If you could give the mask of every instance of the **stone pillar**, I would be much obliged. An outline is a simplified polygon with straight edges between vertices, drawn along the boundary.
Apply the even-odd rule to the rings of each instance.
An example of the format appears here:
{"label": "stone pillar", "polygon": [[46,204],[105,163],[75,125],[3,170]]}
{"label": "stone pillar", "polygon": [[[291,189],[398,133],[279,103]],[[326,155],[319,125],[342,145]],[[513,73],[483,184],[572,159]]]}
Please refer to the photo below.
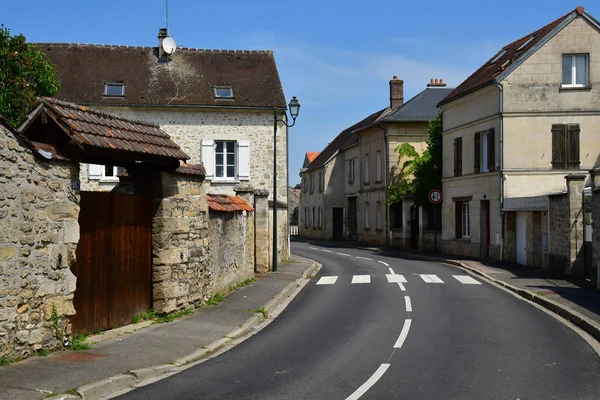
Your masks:
{"label": "stone pillar", "polygon": [[567,184],[567,193],[569,208],[569,264],[565,272],[570,276],[579,277],[583,277],[584,273],[583,234],[584,225],[583,222],[583,193],[585,185],[586,174],[570,174],[565,177]]}
{"label": "stone pillar", "polygon": [[[255,235],[255,212],[248,212],[247,216],[246,235],[246,257],[252,273],[256,270],[255,257],[256,242]],[[239,184],[233,188],[237,196],[241,197],[251,205],[255,204],[254,189],[250,184]]]}
{"label": "stone pillar", "polygon": [[254,191],[254,211],[255,239],[255,273],[264,273],[268,272],[270,263],[269,250],[270,243],[269,230],[269,214],[268,199],[269,191],[258,189]]}
{"label": "stone pillar", "polygon": [[592,212],[593,246],[593,266],[596,276],[596,288],[600,290],[600,168],[598,168],[590,171],[592,186]]}

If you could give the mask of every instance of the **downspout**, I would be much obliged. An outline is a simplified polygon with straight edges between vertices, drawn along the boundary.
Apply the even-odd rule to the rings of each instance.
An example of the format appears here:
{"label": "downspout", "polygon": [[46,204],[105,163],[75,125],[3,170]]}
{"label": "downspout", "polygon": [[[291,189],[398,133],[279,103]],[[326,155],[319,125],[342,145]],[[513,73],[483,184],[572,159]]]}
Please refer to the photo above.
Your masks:
{"label": "downspout", "polygon": [[503,261],[504,246],[505,238],[505,224],[504,201],[504,196],[503,157],[503,88],[502,83],[494,82],[494,86],[498,87],[499,93],[499,186],[501,226],[500,255],[500,261]]}

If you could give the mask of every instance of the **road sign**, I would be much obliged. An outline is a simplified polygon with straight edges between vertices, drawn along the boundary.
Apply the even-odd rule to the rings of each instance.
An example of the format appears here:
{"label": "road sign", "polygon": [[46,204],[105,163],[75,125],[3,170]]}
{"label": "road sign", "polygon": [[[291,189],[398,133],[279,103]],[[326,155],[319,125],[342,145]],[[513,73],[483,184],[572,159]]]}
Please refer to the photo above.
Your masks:
{"label": "road sign", "polygon": [[428,196],[431,203],[436,204],[440,203],[442,200],[442,193],[440,190],[436,189],[430,191],[429,196]]}

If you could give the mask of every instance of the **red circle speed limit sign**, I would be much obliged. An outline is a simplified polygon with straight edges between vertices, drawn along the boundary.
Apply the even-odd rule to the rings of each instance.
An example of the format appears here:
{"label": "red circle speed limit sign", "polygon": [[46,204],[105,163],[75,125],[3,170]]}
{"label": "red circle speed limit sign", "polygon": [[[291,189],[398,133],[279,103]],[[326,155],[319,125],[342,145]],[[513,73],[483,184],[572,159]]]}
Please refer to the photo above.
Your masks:
{"label": "red circle speed limit sign", "polygon": [[436,204],[440,203],[442,200],[442,193],[440,190],[436,189],[432,190],[431,190],[429,194],[429,199],[431,203]]}

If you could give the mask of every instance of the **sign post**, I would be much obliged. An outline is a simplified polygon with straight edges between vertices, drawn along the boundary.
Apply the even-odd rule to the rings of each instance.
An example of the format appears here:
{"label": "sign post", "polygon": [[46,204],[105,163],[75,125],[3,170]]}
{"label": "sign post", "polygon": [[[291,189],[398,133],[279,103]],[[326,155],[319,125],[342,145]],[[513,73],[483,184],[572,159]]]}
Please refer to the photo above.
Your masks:
{"label": "sign post", "polygon": [[437,234],[436,215],[436,211],[437,205],[441,202],[443,198],[441,190],[437,189],[432,189],[434,190],[431,190],[428,196],[429,200],[433,205],[433,214],[434,236],[434,253],[437,253]]}

